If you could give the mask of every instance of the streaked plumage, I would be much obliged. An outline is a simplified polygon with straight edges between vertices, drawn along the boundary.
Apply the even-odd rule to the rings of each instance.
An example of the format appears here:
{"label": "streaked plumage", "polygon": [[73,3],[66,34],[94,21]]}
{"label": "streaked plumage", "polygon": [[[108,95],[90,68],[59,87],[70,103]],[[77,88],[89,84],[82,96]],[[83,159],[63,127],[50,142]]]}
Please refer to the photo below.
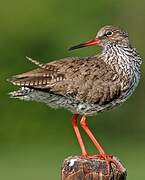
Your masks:
{"label": "streaked plumage", "polygon": [[[140,78],[140,66],[141,62],[139,54],[136,51],[129,43],[128,34],[124,31],[118,28],[111,26],[104,26],[98,33],[96,37],[101,41],[99,45],[103,47],[103,50],[101,54],[92,57],[80,58],[67,58],[56,61],[51,62],[43,65],[36,62],[35,63],[40,67],[36,69],[19,75],[14,76],[11,81],[15,85],[23,87],[19,90],[11,93],[12,96],[18,98],[26,100],[33,100],[41,102],[44,102],[50,106],[56,107],[64,107],[70,110],[74,113],[93,115],[93,114],[104,110],[109,109],[123,102],[132,94],[138,83]],[[72,49],[76,48],[81,47],[80,45],[72,47]],[[107,35],[108,32],[113,32],[113,35]]]}
{"label": "streaked plumage", "polygon": [[[32,100],[45,103],[53,107],[63,107],[68,109],[74,113],[72,120],[72,125],[78,140],[82,153],[81,158],[91,158],[104,159],[106,162],[107,175],[111,173],[110,163],[114,164],[119,171],[121,171],[119,166],[112,158],[112,156],[108,156],[93,135],[87,125],[86,115],[92,115],[98,112],[110,109],[124,102],[133,93],[139,82],[140,76],[140,71],[141,59],[135,48],[132,48],[129,41],[127,32],[124,31],[119,28],[112,26],[104,26],[98,33],[94,40],[89,41],[72,47],[69,49],[71,50],[93,45],[99,45],[103,47],[103,51],[99,55],[83,58],[67,58],[51,62],[43,65],[36,61],[28,58],[38,66],[38,68],[34,70],[15,76],[10,80],[13,84],[21,87],[20,90],[10,93],[12,97],[28,100]],[[80,122],[81,126],[87,134],[100,154],[96,156],[89,156],[86,149],[77,126],[78,114],[83,114]]]}

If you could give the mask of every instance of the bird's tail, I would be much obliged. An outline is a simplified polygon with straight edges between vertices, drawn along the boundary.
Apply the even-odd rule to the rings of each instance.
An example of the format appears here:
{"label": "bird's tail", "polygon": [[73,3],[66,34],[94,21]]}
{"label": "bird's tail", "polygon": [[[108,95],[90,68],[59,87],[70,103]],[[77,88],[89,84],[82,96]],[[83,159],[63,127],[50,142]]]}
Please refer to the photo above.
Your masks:
{"label": "bird's tail", "polygon": [[26,96],[32,92],[34,90],[27,87],[21,87],[19,90],[11,92],[9,94],[11,98],[20,98]]}

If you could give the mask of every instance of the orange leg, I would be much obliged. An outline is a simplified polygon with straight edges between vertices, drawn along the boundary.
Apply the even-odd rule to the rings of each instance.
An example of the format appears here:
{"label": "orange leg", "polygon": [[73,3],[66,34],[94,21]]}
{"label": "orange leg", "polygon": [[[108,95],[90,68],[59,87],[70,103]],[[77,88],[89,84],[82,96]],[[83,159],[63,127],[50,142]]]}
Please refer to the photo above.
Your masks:
{"label": "orange leg", "polygon": [[82,152],[82,156],[85,157],[89,156],[87,155],[87,151],[86,150],[81,136],[77,125],[78,114],[74,114],[72,120],[72,125],[76,135],[78,141]]}
{"label": "orange leg", "polygon": [[105,152],[96,139],[88,127],[87,123],[86,119],[87,121],[86,116],[87,115],[83,115],[81,119],[81,123],[80,121],[81,126],[87,134],[97,149],[101,155],[105,154],[103,155],[107,154]]}
{"label": "orange leg", "polygon": [[[95,158],[102,157],[104,160],[105,158],[105,160],[107,164],[107,170],[109,175],[110,169],[110,156],[106,155],[105,151],[103,149],[98,142],[88,127],[87,122],[86,115],[84,114],[81,119],[81,123],[80,121],[81,126],[87,134],[95,146],[99,152],[100,153],[99,156],[93,156],[92,159],[93,158],[97,157]],[[91,155],[90,157],[91,159]]]}

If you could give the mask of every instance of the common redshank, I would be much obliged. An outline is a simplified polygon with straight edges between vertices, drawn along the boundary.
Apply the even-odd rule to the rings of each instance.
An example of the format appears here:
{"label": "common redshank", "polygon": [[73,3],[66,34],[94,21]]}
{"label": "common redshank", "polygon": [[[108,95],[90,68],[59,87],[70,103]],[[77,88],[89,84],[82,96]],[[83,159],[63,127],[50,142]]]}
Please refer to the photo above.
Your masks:
{"label": "common redshank", "polygon": [[22,87],[18,90],[10,93],[12,97],[30,101],[28,100],[43,102],[52,107],[56,108],[63,107],[68,109],[73,113],[72,124],[81,149],[83,158],[91,158],[87,152],[82,139],[77,125],[78,115],[82,116],[80,123],[82,127],[89,137],[99,152],[98,156],[103,158],[106,160],[108,167],[108,174],[109,172],[109,166],[111,159],[100,145],[88,127],[86,119],[86,116],[90,116],[100,112],[108,110],[126,101],[132,94],[139,83],[141,59],[136,49],[131,47],[128,37],[128,33],[120,28],[111,25],[101,28],[94,39],[72,47],[69,50],[90,46],[98,45],[102,47],[103,49],[101,53],[91,57],[82,57],[84,58],[75,57],[67,58],[45,64],[41,64],[37,61],[27,58],[38,66],[40,66],[36,69],[13,77],[10,81],[12,84]]}

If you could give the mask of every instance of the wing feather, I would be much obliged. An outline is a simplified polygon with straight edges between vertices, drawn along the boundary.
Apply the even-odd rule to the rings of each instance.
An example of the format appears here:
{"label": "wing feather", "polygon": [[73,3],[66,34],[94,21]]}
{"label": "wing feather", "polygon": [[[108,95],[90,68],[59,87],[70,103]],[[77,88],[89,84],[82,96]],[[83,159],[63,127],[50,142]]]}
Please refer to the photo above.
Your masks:
{"label": "wing feather", "polygon": [[101,59],[97,57],[93,57],[89,58],[68,58],[57,61],[54,61],[41,66],[41,67],[31,71],[18,75],[14,76],[11,81],[15,85],[24,86],[41,90],[41,89],[46,90],[61,95],[66,96],[70,96],[74,98],[79,101],[84,101],[103,104],[103,103],[111,101],[116,97],[120,96],[121,88],[121,83],[120,78],[116,72],[110,68],[111,67]]}

